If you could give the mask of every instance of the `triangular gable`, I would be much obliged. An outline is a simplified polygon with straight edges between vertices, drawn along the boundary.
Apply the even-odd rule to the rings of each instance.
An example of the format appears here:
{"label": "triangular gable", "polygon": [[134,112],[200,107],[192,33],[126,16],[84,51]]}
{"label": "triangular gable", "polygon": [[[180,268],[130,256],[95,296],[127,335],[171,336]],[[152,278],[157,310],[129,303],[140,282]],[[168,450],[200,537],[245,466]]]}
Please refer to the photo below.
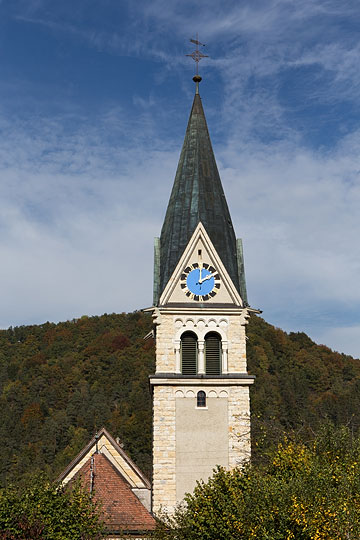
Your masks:
{"label": "triangular gable", "polygon": [[243,302],[229,275],[209,237],[202,223],[199,223],[195,230],[176,267],[160,298],[160,305],[165,305],[171,303],[182,303],[186,304],[190,303],[194,305],[194,299],[187,296],[184,292],[184,280],[181,279],[185,268],[191,267],[192,263],[201,257],[204,262],[213,266],[220,277],[218,283],[219,287],[216,292],[215,296],[211,297],[202,303],[202,307],[214,304],[232,304],[238,306],[243,306]]}
{"label": "triangular gable", "polygon": [[151,486],[149,480],[144,476],[140,470],[108,432],[105,428],[102,428],[83,450],[79,453],[59,477],[58,480],[64,484],[68,483],[91,457],[95,453],[97,448],[99,453],[105,455],[110,462],[129,484],[132,489],[150,489]]}

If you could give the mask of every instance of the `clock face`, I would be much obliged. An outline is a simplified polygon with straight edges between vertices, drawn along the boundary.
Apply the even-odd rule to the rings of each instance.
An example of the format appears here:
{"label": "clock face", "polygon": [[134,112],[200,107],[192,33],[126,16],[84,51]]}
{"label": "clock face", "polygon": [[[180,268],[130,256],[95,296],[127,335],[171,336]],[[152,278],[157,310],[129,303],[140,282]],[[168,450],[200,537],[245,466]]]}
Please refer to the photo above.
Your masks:
{"label": "clock face", "polygon": [[216,269],[212,266],[206,263],[196,263],[196,262],[186,267],[181,276],[181,287],[186,295],[190,298],[196,301],[206,301],[215,296],[220,288],[220,277]]}

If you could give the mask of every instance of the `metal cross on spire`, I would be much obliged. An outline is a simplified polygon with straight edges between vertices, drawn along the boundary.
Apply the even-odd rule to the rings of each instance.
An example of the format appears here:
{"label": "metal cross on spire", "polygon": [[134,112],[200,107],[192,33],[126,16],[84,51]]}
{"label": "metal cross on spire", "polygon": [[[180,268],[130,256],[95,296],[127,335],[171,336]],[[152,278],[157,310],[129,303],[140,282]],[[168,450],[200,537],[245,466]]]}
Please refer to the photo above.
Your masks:
{"label": "metal cross on spire", "polygon": [[193,58],[193,59],[196,63],[196,76],[198,76],[198,65],[199,61],[203,58],[208,57],[208,55],[204,55],[199,49],[199,45],[200,46],[204,47],[206,45],[198,41],[198,34],[196,34],[196,39],[190,39],[190,42],[195,44],[196,45],[196,49],[190,54],[185,55]]}

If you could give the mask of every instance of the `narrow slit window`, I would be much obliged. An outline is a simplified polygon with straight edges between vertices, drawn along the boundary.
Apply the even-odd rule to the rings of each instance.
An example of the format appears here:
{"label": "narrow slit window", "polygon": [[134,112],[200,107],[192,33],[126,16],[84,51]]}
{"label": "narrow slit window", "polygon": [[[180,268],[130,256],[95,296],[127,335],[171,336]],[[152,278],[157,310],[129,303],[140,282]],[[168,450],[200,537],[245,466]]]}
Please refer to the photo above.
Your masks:
{"label": "narrow slit window", "polygon": [[181,337],[181,370],[182,374],[187,375],[197,375],[197,336],[192,332],[185,332]]}
{"label": "narrow slit window", "polygon": [[205,370],[207,375],[221,375],[221,362],[222,354],[221,343],[221,339],[220,335],[215,332],[211,332],[206,335],[205,340],[205,360],[206,368]]}
{"label": "narrow slit window", "polygon": [[206,407],[206,395],[204,391],[199,391],[197,394],[197,407]]}

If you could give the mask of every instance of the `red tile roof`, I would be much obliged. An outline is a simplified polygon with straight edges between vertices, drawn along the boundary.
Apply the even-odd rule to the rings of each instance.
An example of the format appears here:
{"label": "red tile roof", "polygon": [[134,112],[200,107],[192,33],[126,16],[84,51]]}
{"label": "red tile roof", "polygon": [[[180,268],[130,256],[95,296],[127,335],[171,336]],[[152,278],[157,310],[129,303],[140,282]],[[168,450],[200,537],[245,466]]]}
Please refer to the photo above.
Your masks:
{"label": "red tile roof", "polygon": [[[112,531],[143,531],[155,529],[155,520],[133,492],[127,482],[104,455],[99,453],[93,455],[93,487],[94,499],[100,502],[102,506],[103,518],[108,529]],[[90,490],[91,474],[91,458],[82,467],[76,475],[76,477],[81,476],[84,486]]]}

